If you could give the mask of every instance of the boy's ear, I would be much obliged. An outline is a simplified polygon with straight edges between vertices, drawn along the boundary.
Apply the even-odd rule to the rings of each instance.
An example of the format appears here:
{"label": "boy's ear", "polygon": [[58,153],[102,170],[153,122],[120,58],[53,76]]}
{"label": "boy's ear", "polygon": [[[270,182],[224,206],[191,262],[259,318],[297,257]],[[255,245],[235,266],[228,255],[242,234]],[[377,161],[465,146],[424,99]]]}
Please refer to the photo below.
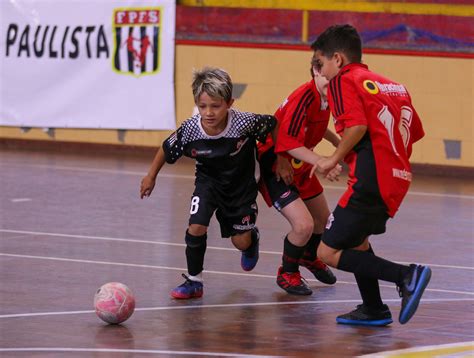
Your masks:
{"label": "boy's ear", "polygon": [[228,107],[231,107],[233,104],[235,100],[233,97],[227,104],[228,104]]}
{"label": "boy's ear", "polygon": [[339,52],[335,52],[334,54],[334,58],[336,62],[336,64],[338,68],[342,68],[344,64],[344,59],[343,55]]}

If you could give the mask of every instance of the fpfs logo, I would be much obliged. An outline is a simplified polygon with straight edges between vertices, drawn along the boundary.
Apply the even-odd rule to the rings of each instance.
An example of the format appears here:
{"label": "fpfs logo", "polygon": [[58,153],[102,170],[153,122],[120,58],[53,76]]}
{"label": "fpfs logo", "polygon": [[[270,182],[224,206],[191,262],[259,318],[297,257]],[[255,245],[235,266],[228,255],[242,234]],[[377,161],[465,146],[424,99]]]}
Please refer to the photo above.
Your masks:
{"label": "fpfs logo", "polygon": [[128,8],[126,9],[115,9],[113,17],[113,29],[114,39],[113,64],[114,70],[122,74],[129,74],[137,76],[159,72],[160,37],[162,8]]}

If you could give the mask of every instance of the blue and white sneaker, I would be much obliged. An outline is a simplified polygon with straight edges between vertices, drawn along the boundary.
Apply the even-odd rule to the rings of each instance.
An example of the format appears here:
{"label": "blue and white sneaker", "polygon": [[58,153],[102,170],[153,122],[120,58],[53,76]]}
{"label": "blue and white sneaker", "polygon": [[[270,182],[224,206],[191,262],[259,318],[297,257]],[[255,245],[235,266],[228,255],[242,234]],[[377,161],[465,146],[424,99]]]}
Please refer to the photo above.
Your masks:
{"label": "blue and white sneaker", "polygon": [[432,272],[430,268],[426,266],[411,264],[409,273],[398,288],[399,294],[402,299],[401,308],[399,316],[399,322],[403,324],[407,323],[415,313],[419,304],[422,295],[430,280]]}
{"label": "blue and white sneaker", "polygon": [[338,316],[335,321],[340,324],[352,325],[367,326],[385,326],[393,322],[391,313],[387,305],[383,305],[380,309],[372,308],[360,303],[356,309],[346,314]]}
{"label": "blue and white sneaker", "polygon": [[249,271],[253,270],[257,263],[259,258],[259,241],[260,235],[257,227],[253,227],[251,235],[252,235],[252,243],[250,247],[246,250],[242,251],[241,260],[241,266],[244,271]]}

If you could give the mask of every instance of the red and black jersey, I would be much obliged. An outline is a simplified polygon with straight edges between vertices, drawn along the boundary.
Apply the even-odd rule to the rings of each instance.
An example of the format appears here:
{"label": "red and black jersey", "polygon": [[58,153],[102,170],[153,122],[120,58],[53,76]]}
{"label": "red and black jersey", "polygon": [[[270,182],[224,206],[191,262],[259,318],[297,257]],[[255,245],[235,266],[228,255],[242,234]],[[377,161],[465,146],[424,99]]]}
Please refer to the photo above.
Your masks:
{"label": "red and black jersey", "polygon": [[343,207],[349,206],[369,210],[385,209],[390,216],[394,216],[408,190],[412,177],[409,160],[412,150],[412,144],[423,137],[424,133],[420,119],[412,104],[410,95],[404,86],[370,71],[367,66],[359,63],[354,63],[344,67],[335,78],[331,80],[328,91],[329,104],[334,118],[336,131],[342,136],[345,129],[357,125],[367,125],[367,132],[362,139],[346,157],[345,161],[349,166],[349,175],[348,188],[339,201],[339,205]]}
{"label": "red and black jersey", "polygon": [[[275,149],[275,153],[284,153],[290,150],[304,146],[311,149],[315,147],[322,139],[327,128],[330,114],[329,109],[321,109],[321,97],[316,87],[314,79],[300,86],[283,102],[275,113],[279,125],[279,129],[277,135],[278,140]],[[273,142],[270,135],[265,144],[258,144],[259,153],[265,152],[273,146]]]}

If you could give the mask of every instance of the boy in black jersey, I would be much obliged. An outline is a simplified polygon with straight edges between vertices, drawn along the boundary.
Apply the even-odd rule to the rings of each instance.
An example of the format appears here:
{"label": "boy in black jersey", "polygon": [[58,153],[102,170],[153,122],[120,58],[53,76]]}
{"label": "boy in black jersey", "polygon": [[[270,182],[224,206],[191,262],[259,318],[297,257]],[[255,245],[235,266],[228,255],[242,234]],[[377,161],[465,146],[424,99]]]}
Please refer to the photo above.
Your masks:
{"label": "boy in black jersey", "polygon": [[200,71],[195,72],[192,87],[194,97],[199,113],[186,120],[170,137],[165,140],[157,152],[147,175],[142,179],[140,191],[141,198],[150,195],[155,185],[156,177],[165,162],[172,164],[183,155],[196,159],[196,171],[195,188],[191,201],[189,226],[185,236],[188,275],[182,274],[186,281],[171,292],[172,297],[185,299],[203,296],[202,275],[207,236],[207,228],[214,211],[220,225],[222,237],[230,237],[235,247],[242,251],[241,266],[246,271],[253,270],[258,260],[259,233],[255,224],[258,211],[256,202],[257,192],[257,184],[255,179],[256,139],[264,142],[267,136],[275,127],[276,121],[272,115],[258,115],[233,109],[232,84],[230,77],[224,70],[215,68],[205,68]]}

